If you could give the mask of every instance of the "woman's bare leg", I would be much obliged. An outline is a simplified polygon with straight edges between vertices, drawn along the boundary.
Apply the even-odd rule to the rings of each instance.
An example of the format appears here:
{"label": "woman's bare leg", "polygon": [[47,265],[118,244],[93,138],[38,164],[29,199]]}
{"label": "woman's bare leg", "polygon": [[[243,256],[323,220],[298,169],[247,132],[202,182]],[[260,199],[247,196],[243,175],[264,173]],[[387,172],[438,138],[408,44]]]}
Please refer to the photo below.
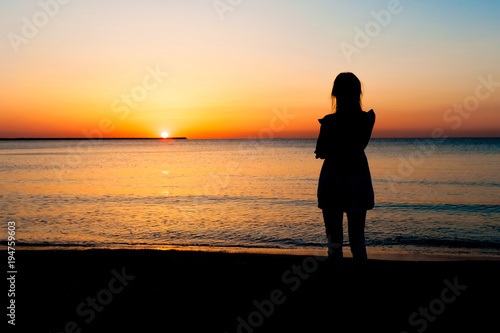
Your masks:
{"label": "woman's bare leg", "polygon": [[364,230],[365,228],[366,211],[362,211],[358,212],[347,212],[348,222],[348,231],[349,239],[351,250],[353,257],[353,265],[355,269],[359,269],[364,270],[366,267],[367,259]]}
{"label": "woman's bare leg", "polygon": [[343,258],[342,243],[343,245],[343,212],[338,210],[330,209],[323,209],[323,214],[325,225],[326,233],[328,241],[328,256],[331,261],[335,263],[340,263]]}

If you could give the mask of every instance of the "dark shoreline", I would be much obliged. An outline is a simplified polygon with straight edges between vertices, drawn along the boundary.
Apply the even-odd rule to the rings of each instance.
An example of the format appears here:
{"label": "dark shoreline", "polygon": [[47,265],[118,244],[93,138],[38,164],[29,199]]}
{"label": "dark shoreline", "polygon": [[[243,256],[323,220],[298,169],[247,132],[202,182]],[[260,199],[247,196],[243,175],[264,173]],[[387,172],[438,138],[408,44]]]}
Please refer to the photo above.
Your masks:
{"label": "dark shoreline", "polygon": [[[474,260],[437,262],[370,260],[368,276],[362,281],[353,276],[347,259],[344,267],[332,272],[320,257],[309,256],[177,251],[133,250],[90,250],[80,251],[66,250],[56,251],[44,250],[40,251],[17,251],[16,312],[16,329],[34,329],[38,332],[65,332],[65,325],[76,332],[142,332],[150,331],[173,332],[295,332],[342,331],[369,332],[379,330],[385,332],[416,332],[425,325],[425,332],[482,332],[495,327],[500,293],[498,262]],[[428,320],[418,309],[433,307],[437,315],[429,314]],[[456,285],[456,295],[449,289],[448,285]],[[416,312],[412,325],[408,318]]]}

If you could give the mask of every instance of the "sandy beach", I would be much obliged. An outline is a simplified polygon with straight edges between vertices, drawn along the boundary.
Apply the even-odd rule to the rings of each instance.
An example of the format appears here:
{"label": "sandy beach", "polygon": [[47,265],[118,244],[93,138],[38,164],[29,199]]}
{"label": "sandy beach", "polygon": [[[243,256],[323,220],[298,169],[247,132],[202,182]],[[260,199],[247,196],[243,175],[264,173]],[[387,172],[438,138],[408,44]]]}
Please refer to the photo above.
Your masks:
{"label": "sandy beach", "polygon": [[496,327],[496,315],[499,309],[496,301],[500,295],[498,260],[466,260],[440,261],[370,260],[368,274],[362,279],[354,278],[350,270],[350,259],[346,259],[345,266],[332,272],[322,257],[292,255],[142,250],[39,250],[25,250],[16,252],[18,271],[16,286],[16,331],[59,332],[144,332],[148,331],[175,332],[328,332],[351,331],[413,332],[484,332]]}

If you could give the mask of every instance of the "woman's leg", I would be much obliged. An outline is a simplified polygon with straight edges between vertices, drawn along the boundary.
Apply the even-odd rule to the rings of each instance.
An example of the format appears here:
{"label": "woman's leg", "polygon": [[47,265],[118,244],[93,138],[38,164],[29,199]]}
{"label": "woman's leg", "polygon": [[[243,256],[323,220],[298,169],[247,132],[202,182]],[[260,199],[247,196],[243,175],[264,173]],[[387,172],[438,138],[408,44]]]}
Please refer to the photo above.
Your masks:
{"label": "woman's leg", "polygon": [[348,231],[349,239],[351,250],[353,257],[353,265],[355,269],[359,269],[363,270],[366,268],[367,258],[364,232],[366,215],[366,211],[362,211],[358,212],[347,212],[348,222]]}
{"label": "woman's leg", "polygon": [[327,237],[328,241],[328,257],[334,262],[339,263],[342,261],[343,255],[342,247],[343,241],[343,212],[338,210],[332,209],[323,209],[323,214],[326,232]]}

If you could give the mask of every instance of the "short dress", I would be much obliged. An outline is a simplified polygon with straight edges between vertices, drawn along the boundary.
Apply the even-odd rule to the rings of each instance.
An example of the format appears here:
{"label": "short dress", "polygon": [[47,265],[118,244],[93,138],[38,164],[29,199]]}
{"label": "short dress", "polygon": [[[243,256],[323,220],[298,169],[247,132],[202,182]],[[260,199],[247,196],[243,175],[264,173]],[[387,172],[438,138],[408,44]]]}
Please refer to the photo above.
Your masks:
{"label": "short dress", "polygon": [[374,208],[374,194],[369,166],[364,150],[369,142],[375,121],[375,113],[371,110],[367,112],[347,110],[347,112],[330,114],[319,120],[321,127],[315,151],[316,158],[321,158],[325,160],[320,174],[317,191],[318,207],[322,209],[331,209],[346,212],[359,212]]}

